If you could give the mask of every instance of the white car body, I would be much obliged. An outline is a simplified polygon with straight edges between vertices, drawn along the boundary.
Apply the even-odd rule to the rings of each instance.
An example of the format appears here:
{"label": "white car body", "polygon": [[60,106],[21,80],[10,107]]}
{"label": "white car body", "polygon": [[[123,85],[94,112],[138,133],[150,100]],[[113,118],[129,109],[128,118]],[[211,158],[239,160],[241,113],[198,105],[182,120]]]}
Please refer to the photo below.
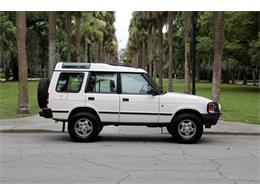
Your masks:
{"label": "white car body", "polygon": [[77,141],[91,141],[96,137],[105,125],[144,125],[152,127],[167,127],[170,134],[183,143],[193,143],[201,137],[203,130],[203,125],[208,128],[217,123],[220,113],[220,105],[207,98],[191,95],[171,92],[163,93],[157,85],[150,78],[146,71],[137,68],[122,66],[117,66],[99,63],[65,63],[61,62],[56,65],[50,82],[46,79],[40,80],[38,88],[38,101],[39,105],[42,110],[39,114],[43,117],[65,122],[69,122],[68,129],[70,134],[73,139]]}
{"label": "white car body", "polygon": [[[75,108],[82,107],[88,107],[94,109],[98,114],[101,121],[108,122],[113,122],[126,123],[130,122],[137,123],[145,122],[150,123],[170,123],[174,115],[179,111],[185,109],[192,109],[203,114],[207,114],[207,104],[213,100],[202,97],[178,93],[173,93],[169,92],[164,94],[154,96],[149,94],[145,95],[117,94],[111,94],[85,93],[84,90],[86,88],[87,80],[89,72],[97,71],[118,72],[124,72],[145,73],[147,72],[141,69],[107,65],[108,64],[91,64],[91,68],[86,71],[81,69],[73,69],[73,72],[84,72],[84,78],[80,93],[64,93],[56,92],[55,88],[59,77],[60,72],[71,72],[71,69],[66,69],[62,68],[62,63],[58,63],[53,74],[50,84],[49,91],[49,101],[48,108],[53,109],[53,119],[58,120],[68,120],[70,114]],[[89,101],[88,97],[95,96],[95,101]],[[123,102],[122,98],[129,98],[129,102]],[[120,114],[121,113],[137,113],[135,114]],[[157,115],[151,115],[148,113],[157,113]],[[113,112],[117,114],[111,114]]]}

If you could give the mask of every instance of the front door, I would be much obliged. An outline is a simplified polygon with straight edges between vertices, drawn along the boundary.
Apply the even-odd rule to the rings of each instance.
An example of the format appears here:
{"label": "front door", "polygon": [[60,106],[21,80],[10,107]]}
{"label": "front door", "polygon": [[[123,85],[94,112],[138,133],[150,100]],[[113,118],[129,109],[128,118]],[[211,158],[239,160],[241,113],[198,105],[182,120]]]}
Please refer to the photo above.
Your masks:
{"label": "front door", "polygon": [[159,96],[154,96],[148,93],[152,90],[152,86],[149,83],[141,73],[120,73],[121,81],[120,107],[120,123],[158,123],[159,115]]}
{"label": "front door", "polygon": [[89,106],[98,111],[99,113],[100,118],[102,122],[119,122],[119,95],[117,90],[118,86],[117,85],[118,75],[117,73],[105,72],[91,72],[89,73],[90,75],[88,81],[87,91],[86,96],[86,106]]}

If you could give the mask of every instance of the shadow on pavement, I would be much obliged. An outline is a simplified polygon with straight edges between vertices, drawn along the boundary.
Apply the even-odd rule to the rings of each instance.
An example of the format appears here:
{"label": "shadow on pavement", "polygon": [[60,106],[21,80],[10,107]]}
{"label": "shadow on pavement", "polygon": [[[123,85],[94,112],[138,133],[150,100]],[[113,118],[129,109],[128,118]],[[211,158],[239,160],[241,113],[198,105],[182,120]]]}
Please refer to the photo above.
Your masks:
{"label": "shadow on pavement", "polygon": [[[75,143],[87,144],[96,143],[103,142],[101,143],[110,142],[115,142],[119,143],[130,142],[134,143],[143,142],[163,143],[167,143],[178,144],[182,145],[182,143],[179,143],[175,142],[171,136],[167,136],[153,135],[154,136],[148,135],[140,135],[120,134],[111,134],[101,135],[93,142],[88,143],[82,142],[76,142],[72,140],[68,134],[58,134],[54,136],[54,135],[47,138],[50,141],[57,141]],[[220,139],[214,136],[210,136],[206,135],[208,136],[203,136],[196,144],[205,144],[217,142]],[[183,144],[186,145],[188,144]]]}

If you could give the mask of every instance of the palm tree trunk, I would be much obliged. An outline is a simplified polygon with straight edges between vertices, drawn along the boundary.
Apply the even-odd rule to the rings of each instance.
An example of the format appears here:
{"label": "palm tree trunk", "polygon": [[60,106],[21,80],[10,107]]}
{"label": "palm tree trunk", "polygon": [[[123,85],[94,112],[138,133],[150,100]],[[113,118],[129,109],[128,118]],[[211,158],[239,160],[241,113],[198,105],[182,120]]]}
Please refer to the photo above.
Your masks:
{"label": "palm tree trunk", "polygon": [[84,40],[83,43],[84,57],[84,62],[88,62],[89,61],[88,58],[88,38],[86,36],[82,39]]}
{"label": "palm tree trunk", "polygon": [[49,12],[49,60],[48,77],[51,78],[52,76],[53,71],[56,61],[56,56],[55,58],[56,52],[56,13],[54,12]]}
{"label": "palm tree trunk", "polygon": [[142,60],[143,58],[142,53],[142,49],[140,48],[138,48],[138,68],[142,68]]}
{"label": "palm tree trunk", "polygon": [[155,59],[156,53],[156,29],[153,25],[152,27],[151,32],[148,37],[149,43],[147,47],[148,47],[148,52],[149,68],[149,74],[152,78],[153,76],[153,64]]}
{"label": "palm tree trunk", "polygon": [[158,67],[159,73],[159,86],[160,86],[162,90],[163,88],[163,82],[162,75],[163,59],[163,42],[162,25],[162,17],[160,16],[158,16],[157,22],[158,38],[158,43],[159,59]]}
{"label": "palm tree trunk", "polygon": [[26,12],[16,12],[16,25],[17,37],[18,57],[18,66],[19,86],[18,105],[17,109],[17,113],[30,113],[28,104],[29,103],[28,94],[28,85],[27,83],[28,75],[27,57],[26,50]]}
{"label": "palm tree trunk", "polygon": [[98,60],[98,42],[96,42],[95,45],[95,62],[99,61]]}
{"label": "palm tree trunk", "polygon": [[191,55],[191,31],[192,27],[191,22],[191,12],[184,12],[184,33],[185,51],[185,62],[184,66],[185,72],[185,82],[184,93],[185,93],[189,94],[191,91]]}
{"label": "palm tree trunk", "polygon": [[213,67],[212,90],[212,99],[215,101],[219,102],[220,98],[220,93],[221,73],[221,68],[223,51],[224,37],[224,12],[213,12],[213,42],[214,54]]}
{"label": "palm tree trunk", "polygon": [[98,41],[97,52],[97,61],[100,62],[101,62],[102,58],[101,60],[102,56],[102,41],[100,40]]}
{"label": "palm tree trunk", "polygon": [[252,67],[252,73],[253,85],[256,86],[256,68],[254,67]]}
{"label": "palm tree trunk", "polygon": [[71,13],[69,12],[66,13],[67,17],[67,27],[66,25],[67,29],[67,61],[70,62],[71,60],[71,44],[72,38],[71,23]]}
{"label": "palm tree trunk", "polygon": [[149,46],[147,48],[148,59],[149,69],[148,67],[149,71],[149,75],[152,77],[152,69],[153,53],[153,48],[154,38],[153,38],[154,36],[152,32],[150,35],[149,33],[148,40],[148,44]]}
{"label": "palm tree trunk", "polygon": [[173,57],[173,12],[169,11],[168,14],[168,27],[169,25],[168,33],[168,37],[169,53],[169,67],[168,71],[169,77],[169,86],[168,84],[169,88],[168,89],[171,93],[173,90],[172,77],[172,73]]}
{"label": "palm tree trunk", "polygon": [[153,77],[154,81],[156,81],[157,75],[157,67],[156,63],[153,63]]}
{"label": "palm tree trunk", "polygon": [[143,38],[142,43],[142,69],[146,69],[145,64],[146,64],[145,55],[146,57],[145,52],[145,41]]}
{"label": "palm tree trunk", "polygon": [[77,62],[80,62],[80,49],[81,49],[80,45],[81,39],[80,29],[81,17],[81,12],[80,12],[76,14],[76,56]]}
{"label": "palm tree trunk", "polygon": [[247,69],[246,65],[243,65],[243,71],[242,69],[243,79],[243,84],[242,82],[243,85],[247,85]]}

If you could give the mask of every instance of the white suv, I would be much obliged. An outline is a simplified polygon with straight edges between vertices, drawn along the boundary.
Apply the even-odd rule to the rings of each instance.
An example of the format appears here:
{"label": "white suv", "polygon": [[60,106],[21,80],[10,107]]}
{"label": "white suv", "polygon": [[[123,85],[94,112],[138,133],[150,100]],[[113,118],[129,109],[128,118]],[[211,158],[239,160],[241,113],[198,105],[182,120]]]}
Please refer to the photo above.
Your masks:
{"label": "white suv", "polygon": [[143,125],[151,127],[166,127],[175,141],[185,143],[193,143],[200,139],[203,132],[203,125],[208,128],[217,123],[220,113],[220,105],[206,98],[197,96],[178,93],[163,93],[153,80],[149,76],[146,71],[128,66],[118,66],[99,63],[66,63],[60,62],[56,65],[50,83],[48,79],[41,79],[38,88],[38,102],[41,109],[40,116],[58,121],[68,122],[68,131],[72,139],[76,141],[83,141],[87,142],[95,140],[102,129],[104,125]]}

